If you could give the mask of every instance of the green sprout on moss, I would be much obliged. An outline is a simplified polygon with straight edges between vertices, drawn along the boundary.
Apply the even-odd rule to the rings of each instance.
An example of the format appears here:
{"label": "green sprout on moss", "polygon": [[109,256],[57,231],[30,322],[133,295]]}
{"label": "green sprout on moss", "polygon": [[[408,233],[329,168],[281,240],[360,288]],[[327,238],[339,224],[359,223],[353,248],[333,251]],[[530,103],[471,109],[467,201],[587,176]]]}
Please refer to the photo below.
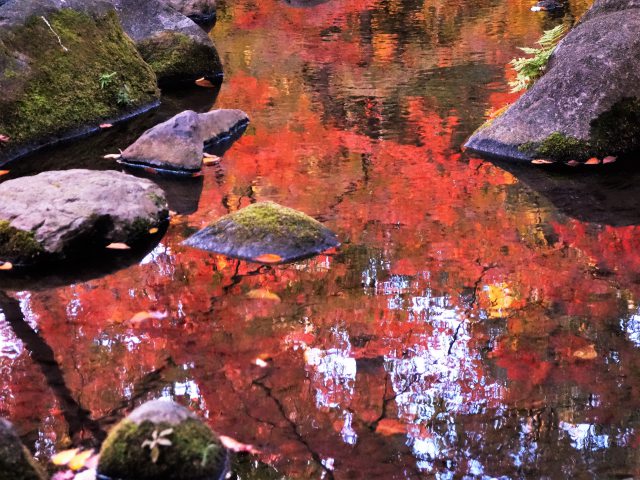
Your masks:
{"label": "green sprout on moss", "polygon": [[130,90],[127,84],[123,84],[117,93],[116,101],[119,106],[128,106],[132,104],[132,100],[130,94]]}
{"label": "green sprout on moss", "polygon": [[565,25],[560,25],[552,29],[545,31],[541,38],[537,42],[541,48],[534,48],[522,47],[519,49],[528,55],[534,55],[531,57],[521,57],[513,60],[509,63],[517,73],[516,79],[509,84],[513,93],[528,89],[532,86],[534,82],[544,74],[549,60],[556,47],[568,30]]}
{"label": "green sprout on moss", "polygon": [[113,72],[109,74],[104,74],[100,75],[99,80],[100,88],[103,90],[111,85],[114,79],[114,78],[117,74],[117,72]]}
{"label": "green sprout on moss", "polygon": [[173,433],[173,428],[169,428],[162,431],[154,430],[152,434],[152,438],[146,440],[142,443],[142,447],[148,447],[150,450],[150,455],[151,461],[155,464],[159,458],[160,452],[160,446],[171,446],[172,442],[166,437]]}

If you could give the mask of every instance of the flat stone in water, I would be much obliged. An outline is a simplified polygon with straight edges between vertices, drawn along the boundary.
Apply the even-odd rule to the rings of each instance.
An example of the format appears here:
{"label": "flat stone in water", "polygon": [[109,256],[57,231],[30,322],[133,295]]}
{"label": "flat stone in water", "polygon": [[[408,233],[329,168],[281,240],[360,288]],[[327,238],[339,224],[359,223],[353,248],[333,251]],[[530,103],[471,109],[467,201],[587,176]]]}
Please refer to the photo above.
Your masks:
{"label": "flat stone in water", "polygon": [[301,212],[270,202],[260,202],[223,217],[186,240],[184,244],[189,246],[239,259],[263,263],[286,263],[316,255],[328,249],[339,246],[339,241],[333,232],[314,219]]}

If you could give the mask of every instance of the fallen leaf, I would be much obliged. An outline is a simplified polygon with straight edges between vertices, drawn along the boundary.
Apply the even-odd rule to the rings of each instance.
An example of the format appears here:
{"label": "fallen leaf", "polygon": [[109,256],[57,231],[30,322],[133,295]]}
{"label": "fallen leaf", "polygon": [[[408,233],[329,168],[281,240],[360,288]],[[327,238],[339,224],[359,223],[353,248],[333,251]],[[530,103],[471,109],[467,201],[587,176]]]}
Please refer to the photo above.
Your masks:
{"label": "fallen leaf", "polygon": [[251,444],[245,444],[238,441],[228,436],[220,435],[219,438],[222,444],[228,449],[237,453],[245,452],[253,454],[257,454],[262,453]]}
{"label": "fallen leaf", "polygon": [[276,294],[266,289],[255,289],[250,291],[246,294],[247,298],[254,299],[264,300],[268,300],[273,301],[278,303],[281,301],[280,297]]}
{"label": "fallen leaf", "polygon": [[212,154],[206,153],[208,152],[203,152],[203,157],[205,158],[220,159],[220,157]]}
{"label": "fallen leaf", "polygon": [[198,86],[206,88],[215,88],[215,85],[213,84],[208,80],[204,77],[201,78],[196,80],[195,83]]}
{"label": "fallen leaf", "polygon": [[121,154],[108,154],[103,156],[104,159],[119,159],[121,158]]}
{"label": "fallen leaf", "polygon": [[62,451],[54,455],[50,459],[52,464],[59,466],[65,466],[81,451],[77,448],[74,449]]}
{"label": "fallen leaf", "polygon": [[6,271],[14,269],[12,263],[8,262],[3,262],[1,263],[0,264],[0,271]]}
{"label": "fallen leaf", "polygon": [[264,360],[260,358],[256,358],[254,361],[254,364],[262,368],[266,368],[268,365],[268,363]]}
{"label": "fallen leaf", "polygon": [[531,161],[532,164],[540,165],[543,164],[554,164],[555,162],[555,161],[544,159],[536,159]]}
{"label": "fallen leaf", "polygon": [[397,420],[389,419],[381,419],[376,428],[376,433],[381,435],[388,436],[403,434],[407,434],[407,429],[406,425]]}
{"label": "fallen leaf", "polygon": [[99,125],[99,127],[102,129],[108,129],[113,127],[113,125],[109,123],[104,123]]}
{"label": "fallen leaf", "polygon": [[282,261],[282,257],[276,254],[267,253],[254,258],[253,261],[260,263],[274,264]]}
{"label": "fallen leaf", "polygon": [[11,138],[5,135],[1,135],[0,133],[0,142],[5,143],[9,142]]}
{"label": "fallen leaf", "polygon": [[596,158],[597,157],[592,157],[585,162],[586,165],[596,165],[601,163],[600,159]]}
{"label": "fallen leaf", "polygon": [[169,210],[169,216],[171,217],[176,216],[179,214],[175,211],[171,210]]}
{"label": "fallen leaf", "polygon": [[577,358],[581,360],[591,360],[596,359],[598,355],[594,345],[592,344],[577,350],[573,352],[573,357]]}
{"label": "fallen leaf", "polygon": [[193,178],[195,178],[200,177],[204,175],[202,171],[199,171],[194,173],[190,176]]}
{"label": "fallen leaf", "polygon": [[573,167],[574,167],[580,164],[580,162],[578,162],[575,160],[571,160],[565,163],[568,164],[566,165]]}
{"label": "fallen leaf", "polygon": [[143,322],[147,320],[159,319],[163,319],[168,316],[168,312],[150,311],[140,311],[131,317],[126,323],[133,325],[138,325]]}
{"label": "fallen leaf", "polygon": [[8,170],[0,170],[0,176],[6,175],[10,173],[10,171]]}
{"label": "fallen leaf", "polygon": [[106,246],[107,249],[120,250],[127,250],[131,248],[130,246],[129,246],[125,243],[116,242],[110,244]]}
{"label": "fallen leaf", "polygon": [[158,233],[159,229],[156,227],[152,227],[154,228],[149,229],[149,234],[153,234],[151,235]]}
{"label": "fallen leaf", "polygon": [[615,162],[617,159],[617,157],[613,156],[608,156],[603,159],[603,164],[607,164]]}
{"label": "fallen leaf", "polygon": [[94,454],[94,450],[87,450],[78,454],[68,463],[68,467],[75,471],[79,470],[85,467],[85,462]]}
{"label": "fallen leaf", "polygon": [[150,167],[144,167],[143,170],[145,172],[153,174],[158,174],[158,170],[154,168]]}
{"label": "fallen leaf", "polygon": [[203,157],[203,164],[206,166],[210,166],[216,164],[220,161],[220,157],[212,156],[208,156],[205,155],[204,159]]}

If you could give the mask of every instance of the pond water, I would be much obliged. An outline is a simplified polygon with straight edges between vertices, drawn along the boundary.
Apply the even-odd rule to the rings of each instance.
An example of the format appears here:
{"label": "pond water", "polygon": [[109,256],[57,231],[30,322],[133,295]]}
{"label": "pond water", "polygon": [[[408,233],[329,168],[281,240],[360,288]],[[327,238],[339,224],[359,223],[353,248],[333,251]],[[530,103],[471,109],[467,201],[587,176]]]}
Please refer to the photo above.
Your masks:
{"label": "pond water", "polygon": [[[490,163],[461,152],[460,145],[486,118],[487,112],[515,99],[507,84],[513,75],[507,64],[521,46],[532,45],[544,29],[579,18],[590,2],[571,0],[563,16],[530,13],[531,0],[333,0],[304,9],[280,0],[220,1],[218,23],[212,33],[226,70],[221,91],[201,90],[166,97],[163,110],[97,136],[16,162],[9,177],[54,167],[114,168],[100,156],[126,146],[143,128],[184,108],[206,110],[212,106],[245,109],[252,121],[245,135],[204,176],[185,183],[162,179],[177,213],[161,243],[141,259],[107,274],[69,272],[23,282],[3,281],[0,296],[0,414],[14,420],[25,442],[42,458],[71,445],[97,445],[111,425],[142,401],[161,396],[173,398],[199,412],[216,431],[257,447],[270,472],[237,475],[241,478],[407,479],[412,478],[626,478],[640,475],[640,246],[639,174],[622,166],[585,171],[551,171]],[[343,247],[311,260],[285,266],[262,267],[180,246],[185,237],[219,216],[259,200],[273,200],[316,217],[338,233]],[[138,312],[156,312],[140,322]]]}

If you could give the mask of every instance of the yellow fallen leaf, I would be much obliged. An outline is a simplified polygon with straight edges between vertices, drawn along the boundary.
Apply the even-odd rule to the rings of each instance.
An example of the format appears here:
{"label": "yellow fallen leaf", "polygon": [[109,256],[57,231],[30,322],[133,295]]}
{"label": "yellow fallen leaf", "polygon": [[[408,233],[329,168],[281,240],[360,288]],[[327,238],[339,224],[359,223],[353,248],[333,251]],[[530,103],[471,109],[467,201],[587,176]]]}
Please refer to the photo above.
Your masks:
{"label": "yellow fallen leaf", "polygon": [[261,263],[273,264],[278,263],[282,261],[282,257],[276,254],[267,253],[254,258],[253,261]]}
{"label": "yellow fallen leaf", "polygon": [[129,246],[125,243],[116,242],[110,244],[106,246],[107,249],[120,250],[127,250],[131,248],[130,246]]}
{"label": "yellow fallen leaf", "polygon": [[51,457],[51,462],[55,465],[62,466],[66,466],[77,455],[80,450],[78,448],[74,449],[62,451],[56,454]]}
{"label": "yellow fallen leaf", "polygon": [[581,360],[591,360],[596,359],[598,355],[594,345],[592,344],[577,350],[573,352],[573,357],[577,358]]}
{"label": "yellow fallen leaf", "polygon": [[103,156],[104,159],[119,159],[121,158],[121,154],[108,154]]}
{"label": "yellow fallen leaf", "polygon": [[12,263],[8,262],[3,262],[1,263],[0,264],[0,271],[6,271],[14,269]]}
{"label": "yellow fallen leaf", "polygon": [[593,157],[589,159],[584,163],[587,165],[596,165],[601,163],[599,159],[595,157]]}
{"label": "yellow fallen leaf", "polygon": [[76,455],[68,464],[68,466],[70,469],[75,471],[84,468],[86,461],[94,454],[93,450],[86,450]]}
{"label": "yellow fallen leaf", "polygon": [[206,88],[215,88],[215,85],[213,84],[208,80],[204,77],[201,78],[196,80],[195,83],[198,86]]}
{"label": "yellow fallen leaf", "polygon": [[266,300],[270,300],[278,303],[281,301],[280,297],[276,294],[266,289],[255,289],[250,291],[246,294],[247,298],[252,299]]}
{"label": "yellow fallen leaf", "polygon": [[159,229],[156,227],[152,227],[154,228],[149,229],[149,234],[153,234],[151,235],[158,233]]}

